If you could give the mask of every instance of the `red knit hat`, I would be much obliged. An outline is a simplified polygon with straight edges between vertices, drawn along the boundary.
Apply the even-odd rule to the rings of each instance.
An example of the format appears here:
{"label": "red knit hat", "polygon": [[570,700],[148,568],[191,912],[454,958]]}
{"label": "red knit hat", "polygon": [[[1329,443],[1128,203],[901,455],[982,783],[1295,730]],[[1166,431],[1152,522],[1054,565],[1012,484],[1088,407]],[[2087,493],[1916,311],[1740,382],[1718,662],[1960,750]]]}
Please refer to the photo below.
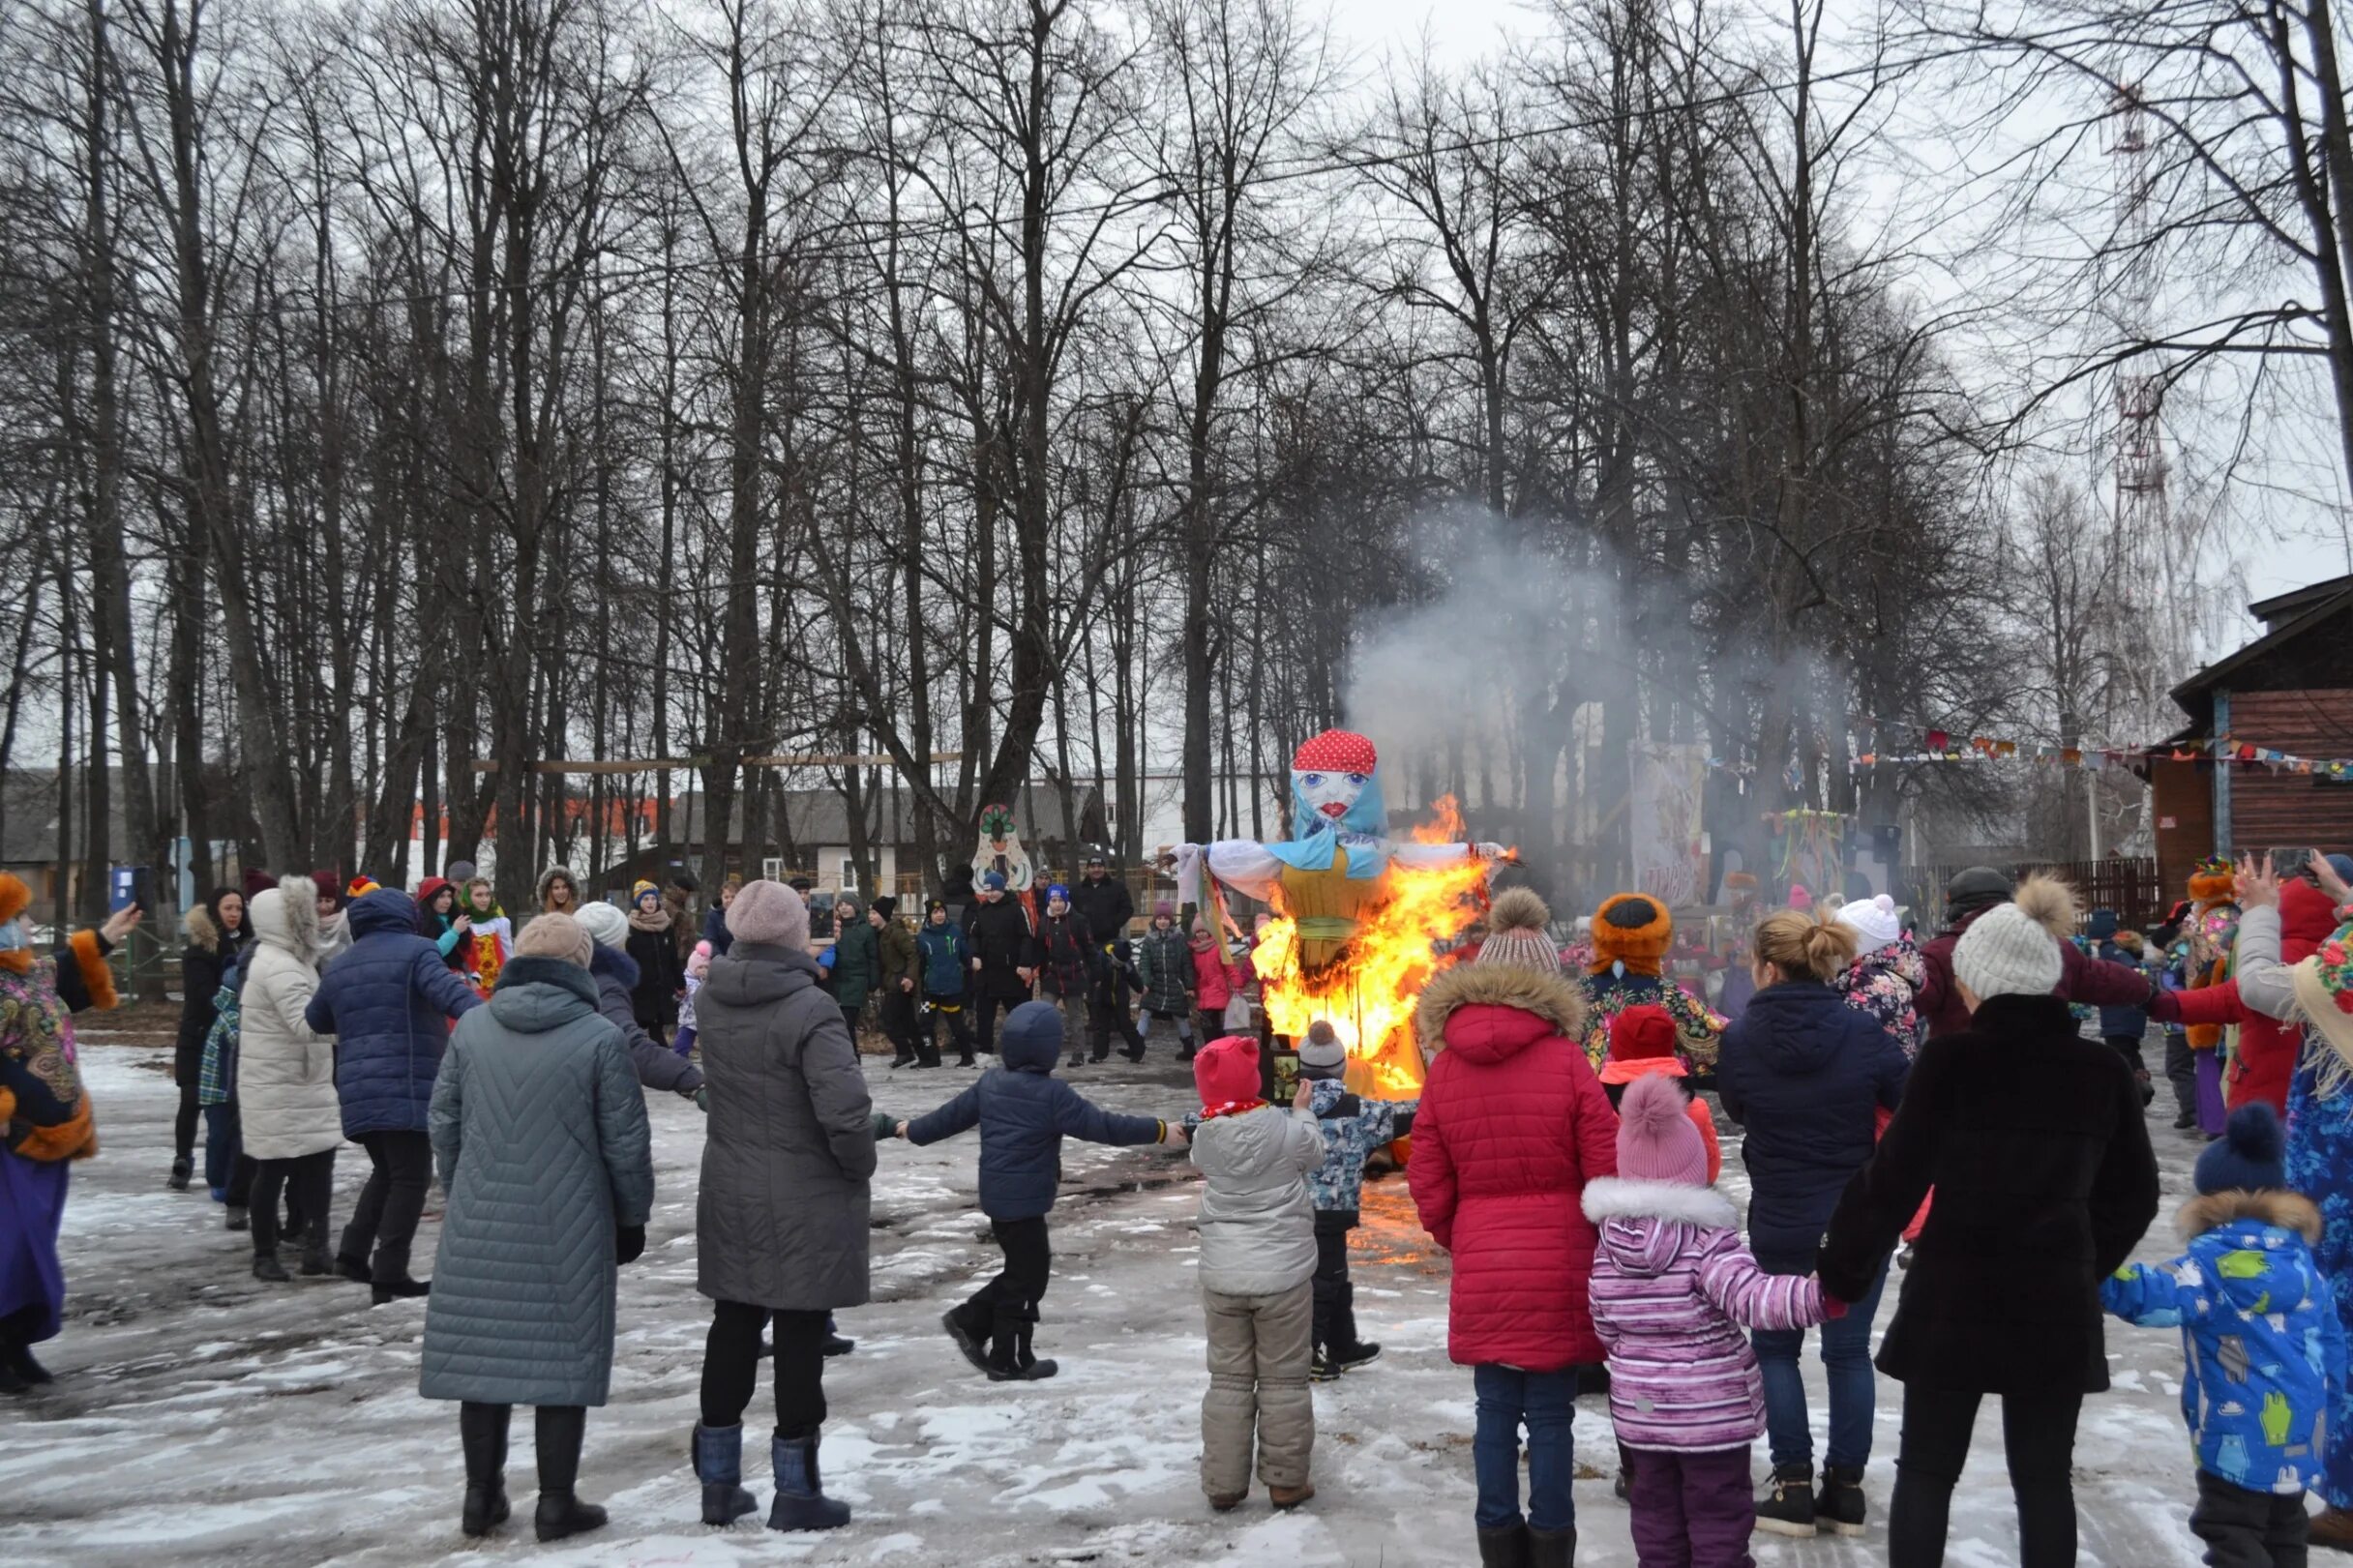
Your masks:
{"label": "red knit hat", "polygon": [[1648,1004],[1624,1008],[1610,1021],[1608,1056],[1598,1075],[1604,1084],[1627,1083],[1640,1077],[1655,1075],[1685,1077],[1688,1071],[1677,1054],[1679,1032],[1673,1019],[1662,1007]]}
{"label": "red knit hat", "polygon": [[1330,728],[1300,744],[1292,762],[1293,771],[1308,771],[1371,774],[1377,766],[1377,753],[1371,741],[1361,734]]}
{"label": "red knit hat", "polygon": [[1194,1060],[1196,1085],[1205,1109],[1258,1098],[1261,1084],[1258,1043],[1248,1036],[1236,1035],[1220,1038],[1202,1050]]}

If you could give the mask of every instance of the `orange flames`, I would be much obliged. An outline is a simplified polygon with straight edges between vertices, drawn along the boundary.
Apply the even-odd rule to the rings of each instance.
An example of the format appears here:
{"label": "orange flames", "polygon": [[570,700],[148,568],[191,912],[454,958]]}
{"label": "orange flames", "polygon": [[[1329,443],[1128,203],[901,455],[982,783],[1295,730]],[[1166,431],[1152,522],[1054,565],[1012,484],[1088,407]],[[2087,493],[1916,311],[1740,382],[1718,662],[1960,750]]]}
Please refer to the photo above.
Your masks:
{"label": "orange flames", "polygon": [[[1416,870],[1392,862],[1373,885],[1357,914],[1357,932],[1341,958],[1312,972],[1302,969],[1295,920],[1282,908],[1279,887],[1274,915],[1251,959],[1263,983],[1266,1015],[1275,1033],[1300,1040],[1316,1018],[1329,1021],[1351,1054],[1350,1087],[1387,1098],[1412,1098],[1424,1079],[1424,1063],[1413,1036],[1412,1014],[1420,991],[1439,966],[1432,943],[1455,939],[1481,914],[1474,897],[1485,885],[1490,867],[1474,856],[1443,867]],[[1453,796],[1436,802],[1436,818],[1410,833],[1415,843],[1464,843],[1464,822]]]}

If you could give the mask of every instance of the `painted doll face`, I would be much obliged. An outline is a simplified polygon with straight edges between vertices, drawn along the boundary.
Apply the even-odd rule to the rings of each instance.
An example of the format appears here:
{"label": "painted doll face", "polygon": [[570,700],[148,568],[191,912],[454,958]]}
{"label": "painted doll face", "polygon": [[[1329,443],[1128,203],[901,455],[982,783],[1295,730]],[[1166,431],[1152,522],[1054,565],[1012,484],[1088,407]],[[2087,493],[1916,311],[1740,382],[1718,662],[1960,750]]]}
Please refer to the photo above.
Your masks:
{"label": "painted doll face", "polygon": [[1296,794],[1311,811],[1329,821],[1338,823],[1358,799],[1369,780],[1368,774],[1316,770],[1295,770],[1292,775]]}

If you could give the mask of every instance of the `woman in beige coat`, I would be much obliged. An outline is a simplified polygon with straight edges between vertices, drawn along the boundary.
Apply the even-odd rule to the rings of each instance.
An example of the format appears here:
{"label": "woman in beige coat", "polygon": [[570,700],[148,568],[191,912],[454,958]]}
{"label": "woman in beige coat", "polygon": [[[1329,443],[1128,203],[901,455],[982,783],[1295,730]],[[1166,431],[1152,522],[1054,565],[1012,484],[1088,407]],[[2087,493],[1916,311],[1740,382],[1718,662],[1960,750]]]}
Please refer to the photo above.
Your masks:
{"label": "woman in beige coat", "polygon": [[305,1021],[305,1011],[317,987],[320,928],[313,881],[296,875],[255,897],[249,912],[255,946],[246,959],[240,1003],[238,1092],[244,1126],[245,1152],[257,1162],[252,1206],[254,1278],[281,1283],[289,1277],[278,1257],[280,1189],[286,1186],[301,1222],[301,1273],[312,1277],[332,1272],[326,1238],[334,1159],[343,1136],[334,1070],[334,1037],[313,1032]]}

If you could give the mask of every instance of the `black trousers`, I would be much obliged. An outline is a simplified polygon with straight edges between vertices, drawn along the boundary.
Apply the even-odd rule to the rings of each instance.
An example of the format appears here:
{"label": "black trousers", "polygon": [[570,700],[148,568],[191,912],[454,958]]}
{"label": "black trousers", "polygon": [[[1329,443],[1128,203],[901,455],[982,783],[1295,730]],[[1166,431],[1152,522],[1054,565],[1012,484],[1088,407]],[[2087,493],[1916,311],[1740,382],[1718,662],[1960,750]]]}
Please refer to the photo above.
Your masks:
{"label": "black trousers", "polygon": [[1349,1233],[1355,1221],[1355,1214],[1336,1211],[1318,1211],[1315,1216],[1317,1264],[1313,1279],[1313,1345],[1325,1351],[1355,1350],[1359,1343],[1353,1308],[1353,1287],[1349,1265]]}
{"label": "black trousers", "polygon": [[1098,989],[1089,994],[1087,1009],[1087,1037],[1091,1056],[1097,1061],[1106,1060],[1110,1052],[1110,1038],[1115,1031],[1122,1038],[1130,1051],[1140,1056],[1145,1049],[1144,1040],[1125,1005]]}
{"label": "black trousers", "polygon": [[1206,1046],[1229,1033],[1224,1024],[1222,1010],[1214,1011],[1203,1010],[1196,1014],[1198,1040],[1187,1044],[1196,1048]]}
{"label": "black trousers", "polygon": [[[1896,1480],[1890,1515],[1889,1568],[1937,1568],[1945,1559],[1951,1498],[1967,1455],[1981,1395],[1906,1384]],[[2002,1395],[2004,1445],[2019,1518],[2018,1564],[2023,1568],[2070,1568],[2076,1561],[2076,1521],[2071,1493],[2071,1457],[2083,1394],[2077,1389],[2060,1389],[2045,1393]]]}
{"label": "black trousers", "polygon": [[2165,1076],[2172,1088],[2180,1115],[2194,1118],[2197,1108],[2195,1054],[2189,1046],[2186,1032],[2168,1028],[2165,1032]]}
{"label": "black trousers", "polygon": [[[585,1406],[535,1406],[535,1456],[540,1491],[543,1494],[571,1494],[575,1491],[584,1434]],[[461,1436],[468,1482],[481,1485],[498,1478],[504,1469],[513,1405],[462,1401],[460,1408]]]}
{"label": "black trousers", "polygon": [[931,1052],[927,1060],[938,1060],[939,1021],[944,1019],[952,1040],[962,1062],[968,1064],[973,1060],[974,1043],[970,1019],[964,996],[947,997],[930,996],[928,1000],[929,1016],[924,1021],[922,1030]]}
{"label": "black trousers", "polygon": [[841,1006],[840,1010],[855,1050],[863,1007]]}
{"label": "black trousers", "polygon": [[251,1199],[252,1239],[256,1256],[272,1253],[279,1243],[279,1200],[282,1188],[286,1192],[289,1225],[299,1220],[299,1232],[293,1237],[307,1250],[325,1249],[336,1150],[331,1148],[299,1157],[258,1161]]}
{"label": "black trousers", "polygon": [[2285,1494],[2260,1493],[2241,1488],[2201,1469],[2197,1477],[2198,1499],[2189,1522],[2192,1532],[2208,1545],[2205,1562],[2212,1568],[2307,1568],[2308,1523],[2304,1493]]}
{"label": "black trousers", "polygon": [[760,1335],[773,1320],[777,1417],[775,1436],[789,1440],[816,1435],[828,1413],[822,1388],[823,1346],[828,1334],[828,1314],[821,1311],[775,1311],[752,1304],[718,1301],[707,1339],[700,1389],[701,1420],[705,1427],[724,1428],[739,1425],[756,1390]]}
{"label": "black trousers", "polygon": [[432,1171],[432,1149],[429,1135],[419,1130],[365,1134],[360,1140],[372,1161],[372,1170],[356,1200],[352,1218],[343,1233],[339,1252],[342,1257],[364,1262],[373,1251],[372,1279],[381,1285],[407,1278],[412,1244],[427,1198]]}
{"label": "black trousers", "polygon": [[999,1011],[1008,1012],[1030,998],[1028,994],[1001,997],[984,990],[976,999],[977,1049],[984,1053],[992,1053],[995,1050],[995,1023]]}
{"label": "black trousers", "polygon": [[175,1159],[193,1162],[195,1135],[201,1111],[197,1099],[202,1056],[202,1041],[192,1046],[183,1043],[175,1045],[174,1073],[178,1095],[174,1125]]}
{"label": "black trousers", "polygon": [[953,1310],[964,1329],[975,1339],[989,1341],[991,1361],[1007,1369],[1034,1361],[1031,1345],[1040,1303],[1051,1279],[1051,1246],[1045,1217],[994,1221],[995,1236],[1003,1253],[1002,1270],[964,1304]]}
{"label": "black trousers", "polygon": [[2146,1072],[2146,1067],[2142,1054],[2143,1036],[2104,1036],[2106,1043],[2122,1056],[2137,1072]]}
{"label": "black trousers", "polygon": [[[894,987],[883,992],[879,1007],[879,1021],[898,1059],[924,1059],[928,1031],[919,1032],[916,1025],[917,997],[913,993]],[[938,1060],[935,1049],[930,1059]]]}

